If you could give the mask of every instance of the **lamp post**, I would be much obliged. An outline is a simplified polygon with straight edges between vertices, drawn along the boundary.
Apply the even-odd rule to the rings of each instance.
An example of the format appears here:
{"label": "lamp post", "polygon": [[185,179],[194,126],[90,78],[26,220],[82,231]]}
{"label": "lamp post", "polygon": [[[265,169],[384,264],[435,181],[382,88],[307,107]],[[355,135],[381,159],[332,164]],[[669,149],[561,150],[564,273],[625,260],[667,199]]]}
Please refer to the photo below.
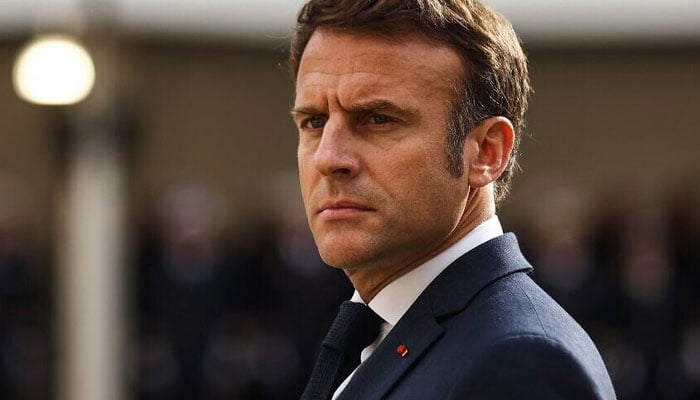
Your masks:
{"label": "lamp post", "polygon": [[56,375],[56,398],[60,400],[120,400],[124,398],[124,290],[125,168],[120,145],[115,98],[117,80],[115,76],[117,46],[116,41],[91,36],[100,46],[93,46],[94,54],[90,54],[79,40],[64,34],[39,35],[20,51],[13,72],[13,82],[18,97],[35,104],[57,107],[68,133],[64,175],[59,186],[58,201],[59,230],[55,235],[58,259],[55,284],[57,350]]}

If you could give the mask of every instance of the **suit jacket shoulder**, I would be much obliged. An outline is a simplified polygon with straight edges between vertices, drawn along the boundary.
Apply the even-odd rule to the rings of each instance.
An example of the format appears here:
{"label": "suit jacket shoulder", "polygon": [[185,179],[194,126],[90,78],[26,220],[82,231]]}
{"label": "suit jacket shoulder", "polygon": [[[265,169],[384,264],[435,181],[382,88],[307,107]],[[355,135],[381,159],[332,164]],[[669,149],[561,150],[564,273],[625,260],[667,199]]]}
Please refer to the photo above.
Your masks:
{"label": "suit jacket shoulder", "polygon": [[469,358],[468,367],[455,383],[447,398],[510,399],[614,399],[615,395],[607,371],[595,346],[583,329],[524,273],[516,273],[498,280],[476,296],[470,305],[461,312],[445,320],[446,332],[444,338],[446,347],[459,347],[461,341],[465,339],[459,332],[470,331],[470,336],[478,345],[470,346],[470,353],[460,355]]}
{"label": "suit jacket shoulder", "polygon": [[[426,289],[367,361],[361,367],[343,393],[340,399],[531,399],[614,399],[615,395],[608,375],[599,353],[588,336],[578,324],[526,275],[533,269],[522,256],[514,236],[508,234],[488,242],[466,254],[450,266]],[[395,351],[400,344],[409,350],[403,357]]]}

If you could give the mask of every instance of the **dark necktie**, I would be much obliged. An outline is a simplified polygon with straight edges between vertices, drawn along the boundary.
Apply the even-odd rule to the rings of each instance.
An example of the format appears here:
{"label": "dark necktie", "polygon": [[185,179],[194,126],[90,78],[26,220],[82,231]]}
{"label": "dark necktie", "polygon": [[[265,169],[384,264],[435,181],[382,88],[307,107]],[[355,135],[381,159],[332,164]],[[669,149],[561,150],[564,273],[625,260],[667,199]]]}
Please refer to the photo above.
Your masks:
{"label": "dark necktie", "polygon": [[340,384],[360,363],[360,357],[361,351],[375,340],[378,336],[380,326],[383,320],[378,316],[366,305],[349,301],[341,304],[339,312],[323,342],[321,351],[315,365],[313,372],[304,392],[300,400],[328,400]]}

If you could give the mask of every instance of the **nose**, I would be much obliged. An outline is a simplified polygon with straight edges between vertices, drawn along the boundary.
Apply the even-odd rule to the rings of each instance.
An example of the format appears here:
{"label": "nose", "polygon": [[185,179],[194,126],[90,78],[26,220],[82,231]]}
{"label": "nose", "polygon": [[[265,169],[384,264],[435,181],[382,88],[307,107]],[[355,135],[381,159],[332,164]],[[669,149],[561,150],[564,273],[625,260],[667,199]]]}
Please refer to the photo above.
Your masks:
{"label": "nose", "polygon": [[340,122],[335,122],[329,120],[324,127],[322,135],[314,156],[314,160],[316,168],[320,173],[326,176],[333,176],[349,178],[355,176],[359,171],[359,161],[355,148],[355,139],[350,129]]}

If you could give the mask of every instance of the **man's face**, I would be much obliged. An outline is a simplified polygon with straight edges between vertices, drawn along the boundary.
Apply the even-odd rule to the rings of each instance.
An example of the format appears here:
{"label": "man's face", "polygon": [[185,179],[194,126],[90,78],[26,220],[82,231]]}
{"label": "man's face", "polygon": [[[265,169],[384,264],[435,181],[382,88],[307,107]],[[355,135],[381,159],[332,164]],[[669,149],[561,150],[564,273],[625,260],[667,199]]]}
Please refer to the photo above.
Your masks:
{"label": "man's face", "polygon": [[446,158],[447,121],[455,84],[462,71],[460,56],[452,48],[434,43],[417,34],[394,40],[375,36],[320,29],[312,35],[301,60],[296,85],[296,97],[293,116],[299,131],[298,164],[307,217],[321,256],[328,264],[348,270],[375,268],[399,271],[406,266],[423,261],[450,238],[464,213],[469,188],[466,176],[454,177],[448,172]]}

